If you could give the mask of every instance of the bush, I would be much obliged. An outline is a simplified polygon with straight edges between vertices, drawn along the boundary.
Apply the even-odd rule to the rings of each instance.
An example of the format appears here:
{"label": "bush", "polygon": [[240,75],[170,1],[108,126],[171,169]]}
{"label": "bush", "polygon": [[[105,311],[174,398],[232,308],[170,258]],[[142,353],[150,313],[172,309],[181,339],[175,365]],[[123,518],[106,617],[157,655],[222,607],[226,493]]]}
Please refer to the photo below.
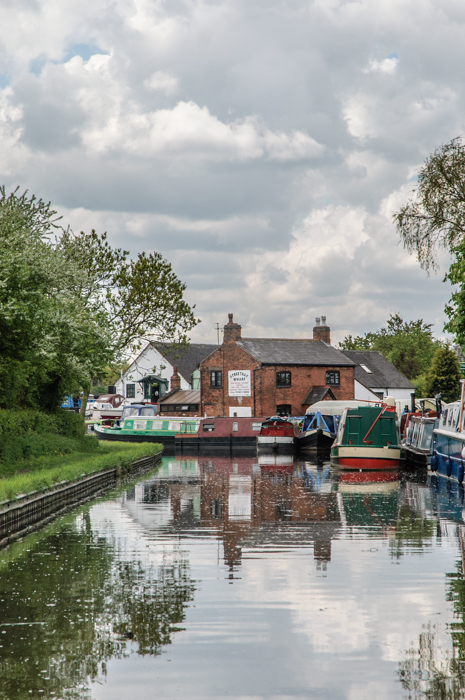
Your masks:
{"label": "bush", "polygon": [[92,451],[98,448],[98,440],[85,435],[85,423],[81,416],[75,413],[62,410],[50,414],[34,410],[0,410],[0,463],[6,465],[33,457],[55,454],[70,454],[76,451]]}

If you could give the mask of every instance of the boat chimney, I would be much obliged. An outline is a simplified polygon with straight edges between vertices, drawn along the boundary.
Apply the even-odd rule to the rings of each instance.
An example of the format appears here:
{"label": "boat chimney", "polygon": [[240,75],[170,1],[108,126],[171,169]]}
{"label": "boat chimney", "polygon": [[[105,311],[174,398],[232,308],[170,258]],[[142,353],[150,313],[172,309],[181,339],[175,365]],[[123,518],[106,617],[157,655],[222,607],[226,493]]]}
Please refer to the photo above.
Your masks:
{"label": "boat chimney", "polygon": [[319,316],[315,320],[316,325],[313,329],[313,339],[322,341],[328,345],[332,344],[331,343],[330,334],[330,327],[326,323],[326,316],[321,315],[321,320]]}

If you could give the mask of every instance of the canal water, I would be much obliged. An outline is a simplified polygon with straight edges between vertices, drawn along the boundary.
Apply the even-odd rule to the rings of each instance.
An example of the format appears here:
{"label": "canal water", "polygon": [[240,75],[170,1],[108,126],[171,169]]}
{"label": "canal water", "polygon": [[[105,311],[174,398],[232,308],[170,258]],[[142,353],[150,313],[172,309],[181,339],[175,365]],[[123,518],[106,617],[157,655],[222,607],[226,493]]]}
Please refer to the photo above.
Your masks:
{"label": "canal water", "polygon": [[27,698],[118,700],[179,698],[194,700],[232,698],[239,700],[438,698],[456,699],[465,697],[465,609],[463,488],[444,479],[419,474],[339,472],[325,462],[295,461],[290,457],[164,457],[160,469],[82,507],[0,552],[0,700],[23,700]]}

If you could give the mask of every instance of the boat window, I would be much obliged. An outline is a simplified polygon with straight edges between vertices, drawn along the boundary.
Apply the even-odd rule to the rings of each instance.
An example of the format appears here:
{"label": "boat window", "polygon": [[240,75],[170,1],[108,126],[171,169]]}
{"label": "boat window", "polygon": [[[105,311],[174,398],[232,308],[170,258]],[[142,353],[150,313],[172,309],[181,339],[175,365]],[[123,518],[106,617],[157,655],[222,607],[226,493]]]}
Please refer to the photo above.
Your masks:
{"label": "boat window", "polygon": [[137,430],[146,430],[147,425],[147,421],[143,420],[135,420],[134,423],[134,429]]}
{"label": "boat window", "polygon": [[238,424],[237,422],[233,422],[232,431],[233,431],[237,432],[238,430]]}
{"label": "boat window", "polygon": [[156,414],[156,407],[145,407],[141,409],[140,414],[142,416],[155,416]]}
{"label": "boat window", "polygon": [[257,422],[252,422],[251,425],[251,430],[254,431],[260,431],[261,427],[261,423]]}
{"label": "boat window", "polygon": [[162,430],[163,426],[163,421],[161,420],[155,420],[157,421],[152,421],[152,429],[155,430]]}
{"label": "boat window", "polygon": [[181,424],[181,422],[177,421],[170,421],[169,424],[169,430],[180,432]]}
{"label": "boat window", "polygon": [[122,419],[128,418],[130,416],[134,416],[139,415],[139,408],[133,407],[125,407],[123,410]]}
{"label": "boat window", "polygon": [[419,447],[426,449],[430,448],[433,435],[433,431],[434,425],[433,423],[428,423],[423,425],[423,433],[421,437],[421,441]]}
{"label": "boat window", "polygon": [[203,426],[203,431],[210,432],[214,431],[215,426],[214,425],[213,423],[204,423]]}

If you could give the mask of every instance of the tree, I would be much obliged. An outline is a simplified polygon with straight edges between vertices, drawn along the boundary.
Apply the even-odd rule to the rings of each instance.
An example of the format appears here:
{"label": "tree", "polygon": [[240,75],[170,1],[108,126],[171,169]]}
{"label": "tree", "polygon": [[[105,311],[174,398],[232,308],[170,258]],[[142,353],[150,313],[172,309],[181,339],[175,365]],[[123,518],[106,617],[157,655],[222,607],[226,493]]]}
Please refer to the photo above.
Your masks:
{"label": "tree", "polygon": [[51,410],[60,404],[65,393],[71,393],[81,386],[87,394],[93,377],[101,375],[114,363],[120,363],[138,348],[144,340],[158,338],[183,345],[188,343],[187,334],[197,323],[192,310],[183,297],[186,286],[176,277],[170,264],[158,253],[141,254],[134,260],[128,259],[129,252],[111,248],[105,233],[99,236],[96,232],[76,234],[62,227],[50,205],[17,190],[7,196],[4,186],[0,191],[0,243],[2,250],[0,261],[0,406],[37,406]]}
{"label": "tree", "polygon": [[[57,243],[57,251],[64,255],[67,260],[78,265],[86,273],[75,293],[85,300],[86,305],[99,310],[111,331],[111,342],[114,361],[121,363],[125,361],[138,350],[143,342],[160,339],[182,348],[188,344],[188,333],[198,322],[192,310],[183,297],[186,285],[177,278],[170,263],[158,253],[140,253],[135,260],[128,260],[128,251],[112,248],[108,242],[106,233],[99,235],[93,230],[88,234],[81,232],[77,235],[69,229],[63,232]],[[83,412],[90,387],[90,379],[84,386]]]}
{"label": "tree", "polygon": [[425,268],[436,267],[435,250],[437,246],[450,250],[465,237],[465,145],[460,136],[441,146],[426,158],[425,163],[418,172],[418,188],[414,190],[412,198],[393,215],[397,230],[407,250],[416,253],[421,266]]}
{"label": "tree", "polygon": [[51,410],[61,403],[64,393],[79,385],[91,370],[111,360],[107,329],[100,324],[100,319],[92,308],[86,307],[82,298],[73,294],[72,289],[84,273],[52,248],[51,238],[58,227],[56,213],[40,199],[15,192],[7,195],[3,186],[0,190],[0,244],[2,252],[0,259],[0,407],[36,406]]}
{"label": "tree", "polygon": [[412,380],[427,371],[431,363],[434,353],[439,342],[432,336],[432,324],[425,324],[422,319],[406,323],[399,314],[391,314],[387,322],[386,327],[374,332],[367,333],[363,336],[346,336],[339,347],[344,350],[376,350],[380,352],[398,369],[409,379]]}
{"label": "tree", "polygon": [[432,397],[440,393],[443,400],[447,403],[457,400],[460,395],[460,368],[456,354],[451,347],[443,346],[436,349],[431,366],[426,375],[426,393]]}
{"label": "tree", "polygon": [[459,285],[459,288],[453,292],[451,299],[445,308],[445,312],[449,319],[443,328],[454,335],[458,344],[461,348],[465,347],[465,241],[463,241],[453,248],[453,252],[455,256],[455,262],[451,264],[449,271],[445,276],[445,280],[449,280],[454,285]]}

